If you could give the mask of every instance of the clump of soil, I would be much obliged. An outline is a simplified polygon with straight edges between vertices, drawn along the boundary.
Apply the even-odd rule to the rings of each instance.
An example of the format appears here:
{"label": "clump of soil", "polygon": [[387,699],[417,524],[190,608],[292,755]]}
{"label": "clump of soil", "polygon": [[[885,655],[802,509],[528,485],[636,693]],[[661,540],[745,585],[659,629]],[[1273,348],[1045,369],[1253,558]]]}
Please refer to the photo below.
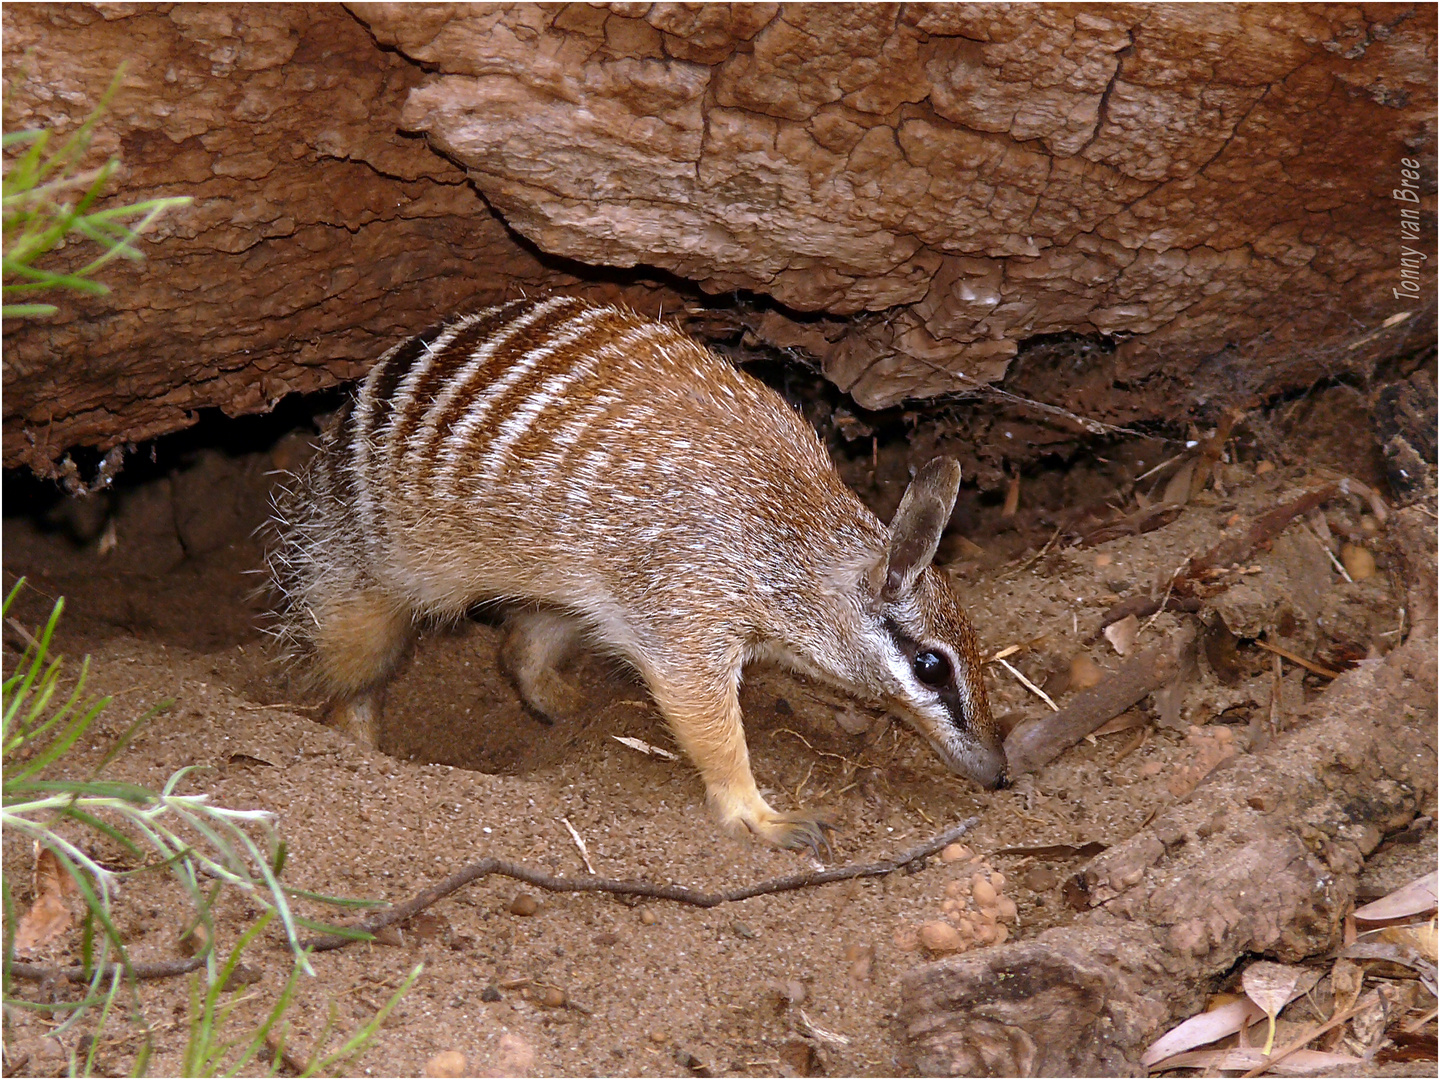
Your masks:
{"label": "clump of soil", "polygon": [[[1119,843],[1230,756],[1246,754],[1301,715],[1329,678],[1254,645],[1260,635],[1323,668],[1389,653],[1412,625],[1384,525],[1365,496],[1340,494],[1244,565],[1225,568],[1209,582],[1229,637],[1211,629],[1176,697],[1145,702],[1009,790],[987,793],[946,772],[921,741],[863,704],[788,674],[758,669],[747,677],[742,700],[756,777],[777,808],[824,805],[836,816],[834,863],[881,861],[973,815],[964,852],[901,872],[703,909],[589,893],[547,894],[492,876],[462,890],[374,942],[318,955],[291,1008],[291,1048],[302,1058],[334,1017],[346,1032],[368,1018],[419,962],[426,970],[355,1068],[368,1074],[891,1075],[908,1067],[897,1015],[900,975],[951,943],[940,923],[968,947],[1035,934],[1072,917],[1060,887],[1100,845]],[[325,727],[267,655],[253,576],[272,469],[304,452],[293,437],[260,454],[207,449],[115,494],[104,508],[71,503],[5,522],[5,586],[29,579],[15,616],[25,626],[40,623],[57,595],[68,600],[59,646],[68,656],[92,655],[90,689],[114,702],[64,768],[77,776],[95,765],[137,714],[171,699],[106,773],[157,788],[177,769],[199,765],[179,786],[226,806],[272,810],[289,845],[288,882],[314,892],[400,902],[471,861],[493,854],[559,876],[586,873],[577,833],[597,874],[717,891],[806,869],[807,859],[719,832],[705,812],[702,786],[687,763],[633,750],[616,736],[674,748],[642,685],[610,664],[584,659],[572,675],[592,702],[582,720],[548,727],[524,710],[495,661],[499,631],[482,617],[425,636],[389,694],[380,751],[363,750]],[[1007,665],[1059,703],[1124,662],[1103,626],[1118,603],[1160,594],[1176,570],[1307,486],[1318,469],[1278,418],[1255,417],[1210,465],[1210,481],[1127,533],[1090,543],[1100,525],[1159,504],[1194,454],[1156,439],[1120,442],[1094,461],[1061,462],[1023,478],[1015,505],[968,492],[941,554],[990,655],[1013,646]],[[160,874],[132,879],[119,902],[118,923],[137,961],[177,957],[188,910]],[[151,1073],[173,1073],[184,1045],[188,986],[176,979],[145,983],[139,997],[156,1042]],[[250,979],[229,1021],[237,1032],[259,1024],[289,976],[291,955],[272,933],[249,950]],[[988,675],[994,706],[1010,727],[1050,712],[1037,692],[997,662]],[[46,1012],[7,1012],[6,1048],[34,1049],[21,1073],[45,1073]],[[128,1070],[142,1036],[126,1017],[115,1017],[98,1054],[102,1070]],[[845,465],[852,480],[899,474],[902,449],[877,444]],[[1197,615],[1163,609],[1135,620],[1133,649],[1165,639]],[[228,950],[258,909],[230,895],[219,903],[218,946]],[[18,836],[4,837],[6,880],[27,880],[32,854]],[[1303,438],[1341,452],[1354,433],[1303,430]],[[79,934],[54,943],[50,960],[72,962]],[[333,920],[334,910],[302,902],[306,915]],[[47,983],[39,992],[64,999],[71,989]],[[869,487],[883,515],[888,486]],[[1383,463],[1364,482],[1384,487]]]}

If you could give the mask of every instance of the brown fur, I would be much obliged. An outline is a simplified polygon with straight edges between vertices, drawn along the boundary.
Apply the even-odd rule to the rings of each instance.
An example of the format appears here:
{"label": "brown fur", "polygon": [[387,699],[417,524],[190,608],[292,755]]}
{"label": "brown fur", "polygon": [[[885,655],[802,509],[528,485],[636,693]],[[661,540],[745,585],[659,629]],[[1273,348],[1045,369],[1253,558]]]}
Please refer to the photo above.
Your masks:
{"label": "brown fur", "polygon": [[[888,530],[843,485],[814,433],[777,395],[671,328],[614,308],[556,298],[512,303],[433,328],[382,356],[277,515],[281,541],[271,565],[285,598],[285,634],[310,661],[339,725],[372,741],[384,684],[406,652],[417,620],[457,617],[477,601],[519,601],[502,657],[528,705],[549,716],[580,708],[580,698],[554,671],[577,635],[631,663],[645,680],[683,749],[697,765],[718,818],[782,846],[821,846],[825,822],[817,814],[778,814],[761,798],[751,773],[737,695],[741,669],[752,658],[776,658],[891,707],[925,736],[950,765],[989,786],[1004,782],[1004,759],[988,705],[975,636],[945,580],[929,565],[959,484],[959,466],[940,458],[920,471]],[[934,687],[919,679],[923,660],[932,672],[941,656],[949,679]]]}

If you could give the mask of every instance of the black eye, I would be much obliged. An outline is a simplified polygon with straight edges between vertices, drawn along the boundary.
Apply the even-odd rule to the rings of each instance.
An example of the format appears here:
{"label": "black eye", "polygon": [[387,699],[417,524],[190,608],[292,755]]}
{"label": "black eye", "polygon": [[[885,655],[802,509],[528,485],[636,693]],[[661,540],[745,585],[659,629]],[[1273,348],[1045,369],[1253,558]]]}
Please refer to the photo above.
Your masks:
{"label": "black eye", "polygon": [[946,656],[927,650],[917,653],[913,663],[913,669],[916,676],[921,682],[933,688],[940,688],[948,685],[951,678],[951,666]]}

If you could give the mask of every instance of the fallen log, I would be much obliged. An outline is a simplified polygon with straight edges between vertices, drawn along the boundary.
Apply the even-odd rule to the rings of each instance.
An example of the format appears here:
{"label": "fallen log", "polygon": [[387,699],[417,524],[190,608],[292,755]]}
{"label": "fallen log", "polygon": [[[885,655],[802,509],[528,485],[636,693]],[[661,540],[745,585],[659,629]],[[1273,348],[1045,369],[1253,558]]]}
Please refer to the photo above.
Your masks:
{"label": "fallen log", "polygon": [[922,1075],[1141,1075],[1140,1052],[1168,1023],[1199,1010],[1216,977],[1249,952],[1292,962],[1337,946],[1363,860],[1385,833],[1405,826],[1435,792],[1436,673],[1434,637],[1415,634],[1387,657],[1345,673],[1261,753],[1235,757],[1129,839],[1097,856],[1070,884],[1071,901],[1084,910],[1071,925],[1053,928],[1035,937],[918,967],[903,979],[901,1014],[911,1066]]}

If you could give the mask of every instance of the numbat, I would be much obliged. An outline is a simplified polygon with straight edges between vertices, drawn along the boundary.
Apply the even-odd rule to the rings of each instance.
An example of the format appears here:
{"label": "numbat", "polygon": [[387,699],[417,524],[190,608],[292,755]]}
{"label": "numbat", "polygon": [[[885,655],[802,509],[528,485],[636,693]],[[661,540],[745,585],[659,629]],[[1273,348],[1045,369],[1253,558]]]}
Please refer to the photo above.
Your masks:
{"label": "numbat", "polygon": [[718,819],[781,847],[822,847],[828,825],[822,814],[776,811],[761,797],[751,771],[737,693],[743,667],[765,658],[841,686],[898,714],[926,738],[950,768],[991,789],[1006,783],[1005,753],[989,709],[975,635],[946,579],[930,565],[957,493],[961,469],[952,459],[934,459],[917,473],[888,529],[844,486],[814,431],[777,395],[672,327],[618,308],[558,297],[512,302],[443,323],[385,353],[323,436],[319,453],[277,503],[270,568],[281,595],[280,636],[305,660],[337,726],[374,746],[384,686],[424,621],[457,618],[479,602],[503,603],[510,612],[502,658],[526,704],[549,718],[574,712],[583,700],[554,670],[580,640],[623,658],[642,675],[681,747],[698,768]]}

